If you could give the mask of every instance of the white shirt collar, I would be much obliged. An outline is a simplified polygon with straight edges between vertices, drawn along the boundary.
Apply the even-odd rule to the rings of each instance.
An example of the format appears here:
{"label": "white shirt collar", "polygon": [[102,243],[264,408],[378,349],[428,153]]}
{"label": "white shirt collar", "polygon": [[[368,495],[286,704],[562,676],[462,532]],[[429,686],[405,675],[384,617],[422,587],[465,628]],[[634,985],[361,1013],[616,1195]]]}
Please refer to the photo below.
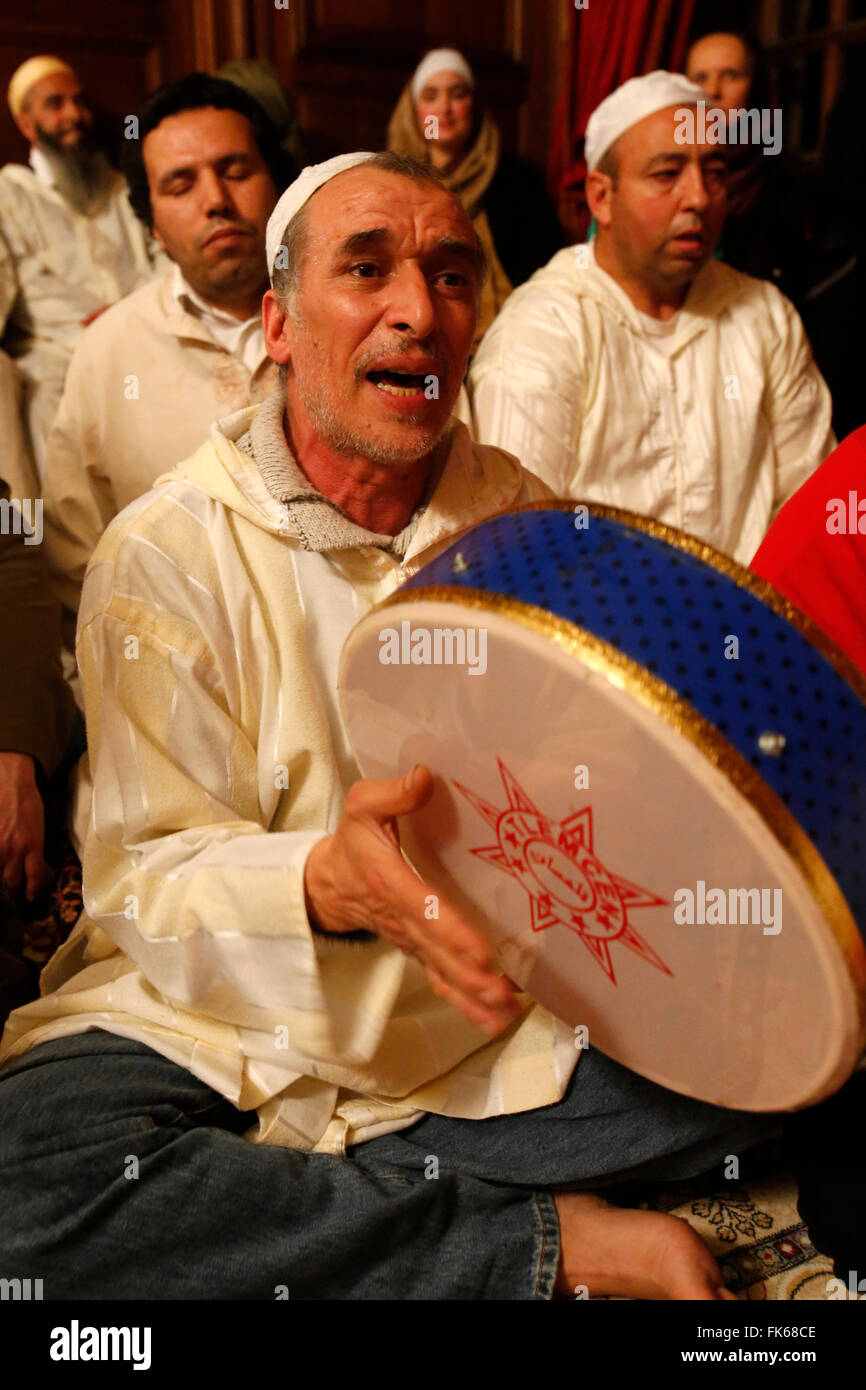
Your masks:
{"label": "white shirt collar", "polygon": [[174,300],[183,308],[194,308],[197,316],[238,330],[251,320],[242,321],[218,306],[206,301],[186,280],[178,264],[174,262],[171,289]]}
{"label": "white shirt collar", "polygon": [[242,321],[218,306],[208,302],[193,289],[185,279],[176,262],[172,271],[171,292],[175,301],[184,312],[196,318],[215,342],[244,365],[252,376],[267,356],[260,313]]}
{"label": "white shirt collar", "polygon": [[658,320],[638,309],[628,292],[619,283],[616,278],[599,265],[595,252],[595,238],[587,242],[589,263],[605,278],[609,286],[613,287],[618,294],[626,299],[644,326],[649,335],[662,338],[673,335],[679,324],[679,309],[669,320]]}

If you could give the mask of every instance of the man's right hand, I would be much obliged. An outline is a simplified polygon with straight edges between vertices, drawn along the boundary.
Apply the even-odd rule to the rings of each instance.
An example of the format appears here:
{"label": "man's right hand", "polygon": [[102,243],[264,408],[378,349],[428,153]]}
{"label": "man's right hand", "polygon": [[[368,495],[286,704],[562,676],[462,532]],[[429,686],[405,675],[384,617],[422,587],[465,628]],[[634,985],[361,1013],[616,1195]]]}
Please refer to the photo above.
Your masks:
{"label": "man's right hand", "polygon": [[366,929],[382,935],[406,954],[421,959],[435,993],[449,1002],[493,1037],[501,1032],[522,1012],[514,985],[492,967],[492,950],[483,935],[438,894],[438,919],[425,917],[425,906],[432,891],[401,857],[396,817],[421,809],[433,793],[431,771],[419,764],[408,776],[386,781],[360,780],[350,790],[336,832],[316,845],[307,858],[305,877],[308,916],[324,930],[335,934]]}

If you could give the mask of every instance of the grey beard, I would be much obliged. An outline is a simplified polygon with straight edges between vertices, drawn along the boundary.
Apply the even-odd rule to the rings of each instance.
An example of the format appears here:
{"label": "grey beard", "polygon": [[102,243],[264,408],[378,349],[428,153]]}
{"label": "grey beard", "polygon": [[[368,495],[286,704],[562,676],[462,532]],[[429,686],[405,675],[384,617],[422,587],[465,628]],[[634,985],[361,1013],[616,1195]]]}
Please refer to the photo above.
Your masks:
{"label": "grey beard", "polygon": [[86,145],[75,149],[67,149],[42,132],[38,140],[38,147],[50,165],[56,189],[65,200],[80,213],[89,216],[98,212],[105,203],[111,183],[112,168],[102,151]]}
{"label": "grey beard", "polygon": [[[363,457],[376,464],[399,466],[415,463],[431,451],[444,431],[429,428],[420,440],[404,446],[382,443],[371,437],[352,430],[339,419],[329,402],[308,382],[296,383],[300,398],[320,439],[334,451],[344,457]],[[404,416],[403,420],[410,425],[424,424],[423,416]]]}

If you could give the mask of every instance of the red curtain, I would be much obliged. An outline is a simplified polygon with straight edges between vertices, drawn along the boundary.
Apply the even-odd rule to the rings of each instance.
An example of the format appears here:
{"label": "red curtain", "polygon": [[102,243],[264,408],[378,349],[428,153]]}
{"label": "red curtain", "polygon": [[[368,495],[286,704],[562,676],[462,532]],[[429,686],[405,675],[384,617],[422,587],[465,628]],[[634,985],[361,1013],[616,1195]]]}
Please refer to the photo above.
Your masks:
{"label": "red curtain", "polygon": [[564,82],[558,100],[549,168],[549,186],[560,207],[560,214],[568,228],[583,236],[588,218],[582,196],[584,178],[583,139],[588,118],[600,101],[628,78],[663,67],[678,71],[684,60],[695,0],[590,0],[585,9],[571,8],[569,46]]}

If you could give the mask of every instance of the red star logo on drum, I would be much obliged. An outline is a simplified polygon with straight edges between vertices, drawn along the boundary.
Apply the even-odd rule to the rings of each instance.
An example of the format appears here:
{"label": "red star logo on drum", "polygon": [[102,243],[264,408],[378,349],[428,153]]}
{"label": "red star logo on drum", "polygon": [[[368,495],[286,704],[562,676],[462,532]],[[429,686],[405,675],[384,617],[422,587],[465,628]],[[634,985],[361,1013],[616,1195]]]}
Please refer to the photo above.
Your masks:
{"label": "red star logo on drum", "polygon": [[617,984],[609,945],[616,940],[670,976],[672,972],[630,924],[627,913],[634,908],[666,904],[665,900],[608,871],[593,853],[592,807],[587,807],[557,823],[541,813],[501,760],[497,760],[509,805],[502,811],[457,782],[453,784],[496,832],[497,844],[470,851],[515,878],[530,896],[532,928],[537,932],[558,924],[574,930],[613,983]]}

